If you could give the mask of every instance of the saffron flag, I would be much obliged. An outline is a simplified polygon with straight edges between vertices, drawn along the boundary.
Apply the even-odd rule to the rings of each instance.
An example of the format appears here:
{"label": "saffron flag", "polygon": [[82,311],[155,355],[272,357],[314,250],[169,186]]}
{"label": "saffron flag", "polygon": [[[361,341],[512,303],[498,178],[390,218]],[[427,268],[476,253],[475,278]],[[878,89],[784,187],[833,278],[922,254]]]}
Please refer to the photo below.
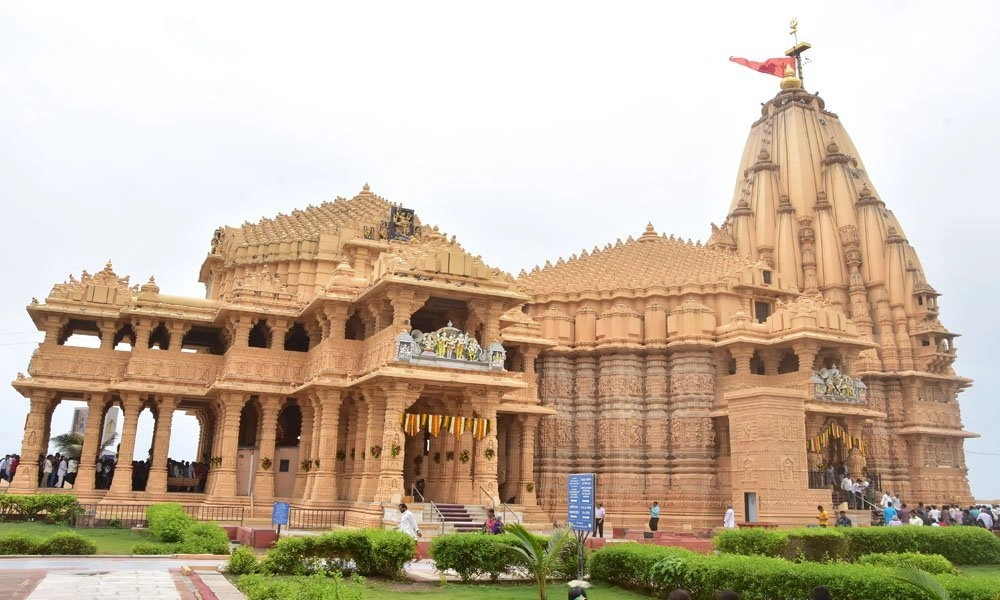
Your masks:
{"label": "saffron flag", "polygon": [[784,78],[786,67],[795,68],[795,59],[791,57],[770,58],[763,62],[758,62],[738,57],[729,57],[730,61],[747,67],[756,71]]}

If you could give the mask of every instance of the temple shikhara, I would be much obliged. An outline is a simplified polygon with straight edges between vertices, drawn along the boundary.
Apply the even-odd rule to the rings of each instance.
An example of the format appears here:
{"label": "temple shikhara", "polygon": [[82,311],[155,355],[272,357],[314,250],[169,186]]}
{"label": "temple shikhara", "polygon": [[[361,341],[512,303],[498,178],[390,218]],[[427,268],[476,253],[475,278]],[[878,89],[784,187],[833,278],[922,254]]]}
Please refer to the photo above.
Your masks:
{"label": "temple shikhara", "polygon": [[[278,499],[299,508],[340,509],[348,526],[380,523],[384,505],[407,497],[442,504],[505,504],[531,522],[565,522],[567,475],[596,472],[598,497],[615,526],[642,526],[653,501],[661,502],[665,528],[712,527],[732,502],[738,517],[795,525],[814,521],[815,507],[832,499],[824,471],[829,464],[913,502],[971,502],[962,441],[976,435],[963,429],[957,395],[972,382],[954,373],[955,335],[939,321],[938,297],[895,215],[879,195],[840,119],[789,70],[749,131],[731,203],[705,244],[677,239],[640,222],[634,237],[608,244],[594,225],[595,247],[513,277],[419,219],[421,211],[382,199],[365,186],[357,195],[215,232],[198,275],[206,298],[167,296],[152,280],[137,286],[107,266],[62,282],[26,308],[45,338],[13,385],[30,402],[18,471],[11,489],[23,493],[38,491],[38,457],[49,449],[53,411],[63,400],[85,401],[88,408],[79,472],[72,492],[89,502],[180,502],[246,506],[264,518]],[[97,462],[105,416],[113,406],[121,410],[123,424],[113,479],[102,478]],[[200,424],[196,456],[172,456],[170,446],[172,416],[180,410]],[[156,420],[152,448],[136,447],[136,420],[147,409]],[[169,472],[167,458],[198,462],[198,472]],[[93,348],[65,344],[74,334],[99,338]]]}

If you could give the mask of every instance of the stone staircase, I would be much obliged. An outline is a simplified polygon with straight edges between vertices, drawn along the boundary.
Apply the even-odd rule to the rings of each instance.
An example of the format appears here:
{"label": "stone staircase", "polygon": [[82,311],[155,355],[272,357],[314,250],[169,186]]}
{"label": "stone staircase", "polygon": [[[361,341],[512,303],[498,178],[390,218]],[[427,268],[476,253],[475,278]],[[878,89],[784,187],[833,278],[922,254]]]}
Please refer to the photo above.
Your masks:
{"label": "stone staircase", "polygon": [[[478,531],[482,529],[486,516],[485,510],[478,506],[455,504],[436,504],[440,517],[436,514],[427,515],[432,521],[443,516],[442,533]],[[428,506],[426,512],[433,513],[433,509]]]}

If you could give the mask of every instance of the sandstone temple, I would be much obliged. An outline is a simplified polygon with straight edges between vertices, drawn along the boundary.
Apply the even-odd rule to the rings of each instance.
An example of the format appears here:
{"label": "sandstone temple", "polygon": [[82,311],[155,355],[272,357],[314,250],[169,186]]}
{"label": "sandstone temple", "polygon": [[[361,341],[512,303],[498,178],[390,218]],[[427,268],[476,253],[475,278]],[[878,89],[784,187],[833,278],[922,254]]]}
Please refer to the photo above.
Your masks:
{"label": "sandstone temple", "polygon": [[[53,410],[64,400],[85,401],[88,408],[81,463],[73,492],[89,502],[147,502],[173,499],[187,503],[242,504],[267,517],[275,499],[297,507],[342,509],[347,524],[378,523],[385,504],[405,498],[457,504],[506,503],[539,520],[565,521],[567,474],[596,472],[599,497],[615,525],[641,526],[653,501],[661,502],[665,527],[716,526],[729,502],[739,517],[791,524],[811,522],[817,505],[831,502],[822,471],[830,464],[916,502],[971,501],[962,441],[976,435],[963,429],[957,395],[972,382],[954,373],[955,335],[940,323],[938,298],[899,222],[878,194],[838,116],[789,72],[750,130],[729,209],[706,243],[677,240],[648,226],[636,235],[511,277],[422,221],[416,211],[376,196],[366,184],[358,195],[215,232],[199,274],[206,298],[164,295],[153,280],[135,286],[108,266],[55,285],[47,297],[26,307],[44,339],[12,386],[31,402],[13,492],[37,491],[39,455],[48,450]],[[113,482],[102,487],[95,472],[104,414],[113,406],[122,410],[123,426]],[[170,456],[171,418],[179,410],[198,419],[197,457]],[[148,409],[156,420],[152,448],[136,448],[136,419]],[[168,456],[201,464],[201,482],[168,470]],[[66,345],[73,334],[98,338],[99,347]],[[148,461],[148,472],[137,486],[133,461]]]}

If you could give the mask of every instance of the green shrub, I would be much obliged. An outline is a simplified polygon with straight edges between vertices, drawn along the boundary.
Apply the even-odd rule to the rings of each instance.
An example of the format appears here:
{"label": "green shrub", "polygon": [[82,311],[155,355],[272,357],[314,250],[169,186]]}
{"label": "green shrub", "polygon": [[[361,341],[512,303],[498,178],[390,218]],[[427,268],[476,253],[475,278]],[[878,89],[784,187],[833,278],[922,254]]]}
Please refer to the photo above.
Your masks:
{"label": "green shrub", "polygon": [[162,503],[149,506],[146,511],[147,522],[150,536],[160,542],[181,542],[184,532],[195,523],[194,518],[187,514],[179,503]]}
{"label": "green shrub", "polygon": [[71,519],[83,512],[75,496],[67,494],[14,495],[6,494],[0,497],[0,519],[5,520],[14,517],[30,520],[35,520],[42,518],[54,523],[63,524],[69,523]]}
{"label": "green shrub", "polygon": [[309,576],[278,579],[263,575],[253,574],[244,575],[238,579],[236,586],[250,600],[284,600],[290,598],[301,600],[361,600],[363,592],[363,578],[353,578],[346,583],[338,572],[329,576],[320,574]]}
{"label": "green shrub", "polygon": [[501,574],[505,573],[512,567],[516,560],[514,553],[509,550],[508,543],[514,543],[514,539],[507,534],[496,535],[479,533],[462,533],[439,536],[433,539],[430,548],[430,553],[438,570],[443,571],[450,569],[455,571],[464,582],[488,575],[491,580],[497,580]]}
{"label": "green shrub", "polygon": [[307,537],[286,537],[279,539],[272,549],[267,552],[266,556],[261,562],[261,568],[263,572],[278,575],[303,575],[307,573],[307,569],[304,560],[312,555],[314,542],[316,538],[309,536]]}
{"label": "green shrub", "polygon": [[309,573],[343,571],[347,570],[348,563],[352,561],[358,573],[362,575],[375,575],[392,578],[400,576],[404,563],[413,559],[415,548],[415,541],[407,535],[393,530],[368,529],[364,530],[334,532],[314,537],[286,537],[278,541],[261,563],[261,570],[266,573],[286,575],[304,575]]}
{"label": "green shrub", "polygon": [[841,530],[825,528],[803,528],[783,532],[787,539],[785,546],[782,551],[782,556],[787,559],[797,561],[825,562],[843,560],[847,557],[847,541]]}
{"label": "green shrub", "polygon": [[206,522],[202,523],[192,523],[182,533],[181,541],[177,546],[177,552],[187,554],[211,554],[220,555],[229,554],[229,545],[228,536],[225,530],[214,522]]}
{"label": "green shrub", "polygon": [[955,565],[973,565],[1000,564],[1000,540],[990,532],[978,527],[926,527],[904,526],[893,527],[845,528],[841,530],[847,539],[848,555],[852,559],[866,554],[879,553],[896,553],[915,552],[923,554],[940,554]]}
{"label": "green shrub", "polygon": [[19,533],[12,533],[0,537],[0,555],[36,554],[38,551],[39,540],[33,536]]}
{"label": "green shrub", "polygon": [[[637,544],[615,544],[595,552],[591,564],[591,579],[661,595],[675,588],[687,589],[695,600],[714,600],[718,589],[738,589],[743,600],[761,600],[777,598],[808,598],[813,586],[826,585],[838,600],[923,600],[922,596],[906,583],[890,578],[893,570],[868,564],[793,562],[778,558],[729,554],[707,555]],[[941,574],[938,579],[954,600],[993,600],[1000,590],[1000,582],[986,578],[964,578]],[[657,561],[649,563],[658,554]]]}
{"label": "green shrub", "polygon": [[414,558],[416,547],[415,541],[408,535],[396,530],[374,529],[349,532],[353,541],[353,556],[359,573],[366,576],[374,575],[391,578],[396,578],[401,576],[404,564]]}
{"label": "green shrub", "polygon": [[863,555],[857,558],[857,563],[891,568],[895,568],[908,564],[932,574],[941,574],[958,575],[959,573],[945,557],[938,554],[924,554],[907,552],[905,553],[876,553]]}
{"label": "green shrub", "polygon": [[733,554],[777,557],[782,555],[788,540],[787,535],[783,532],[760,528],[738,530],[728,529],[715,536],[714,541],[715,546],[720,552]]}
{"label": "green shrub", "polygon": [[696,556],[693,552],[679,548],[671,548],[639,543],[608,544],[592,554],[589,566],[591,578],[612,583],[621,587],[639,590],[650,590],[655,588],[651,578],[651,569],[660,561],[667,558],[678,558],[682,560],[690,556]]}
{"label": "green shrub", "polygon": [[258,560],[254,552],[250,549],[246,547],[238,547],[232,553],[226,566],[226,571],[231,574],[242,575],[256,573],[259,567]]}
{"label": "green shrub", "polygon": [[93,542],[73,532],[65,531],[56,533],[48,537],[39,545],[37,550],[39,554],[54,555],[89,555],[96,554],[97,549],[97,545]]}
{"label": "green shrub", "polygon": [[170,544],[159,543],[155,542],[139,542],[132,547],[131,553],[134,555],[169,555],[174,553],[174,546]]}

